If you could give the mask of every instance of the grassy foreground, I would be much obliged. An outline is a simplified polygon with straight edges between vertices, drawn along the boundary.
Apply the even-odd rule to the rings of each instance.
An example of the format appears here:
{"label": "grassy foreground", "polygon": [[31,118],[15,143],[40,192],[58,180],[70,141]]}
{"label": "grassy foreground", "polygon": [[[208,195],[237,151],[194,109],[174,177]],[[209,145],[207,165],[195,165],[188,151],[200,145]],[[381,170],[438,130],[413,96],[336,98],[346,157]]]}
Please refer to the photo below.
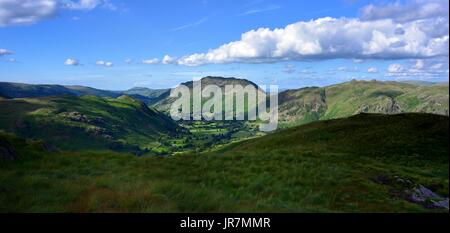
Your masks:
{"label": "grassy foreground", "polygon": [[31,143],[6,134],[1,135],[0,140],[7,141],[17,148],[18,161],[0,161],[0,212],[440,212],[444,210],[430,209],[407,201],[395,193],[395,187],[374,182],[375,177],[402,177],[424,185],[442,196],[448,196],[449,173],[448,154],[448,117],[424,114],[378,115],[361,114],[350,118],[318,122],[278,132],[259,138],[232,144],[217,151],[200,154],[183,154],[166,157],[140,157],[112,152],[47,152],[36,142]]}

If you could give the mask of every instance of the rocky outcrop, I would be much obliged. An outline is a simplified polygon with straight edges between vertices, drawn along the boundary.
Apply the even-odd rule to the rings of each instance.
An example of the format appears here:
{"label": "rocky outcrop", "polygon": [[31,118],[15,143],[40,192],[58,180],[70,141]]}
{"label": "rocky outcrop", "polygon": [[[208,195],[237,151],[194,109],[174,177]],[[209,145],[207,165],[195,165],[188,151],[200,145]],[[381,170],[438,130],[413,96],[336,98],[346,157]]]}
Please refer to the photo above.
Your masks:
{"label": "rocky outcrop", "polygon": [[101,117],[90,117],[83,114],[79,112],[74,111],[72,112],[63,112],[58,114],[67,120],[75,122],[79,122],[94,125],[105,125],[106,123],[106,121]]}
{"label": "rocky outcrop", "polygon": [[106,129],[98,127],[91,127],[90,129],[89,127],[87,131],[91,134],[98,137],[102,137],[102,138],[110,140],[113,139],[113,133],[109,131]]}
{"label": "rocky outcrop", "polygon": [[97,117],[93,118],[94,117],[89,117],[79,112],[74,111],[72,112],[63,112],[58,114],[68,120],[76,122],[80,122],[95,125],[104,125],[106,124],[105,120],[101,117]]}
{"label": "rocky outcrop", "polygon": [[403,112],[401,107],[394,98],[385,96],[386,97],[381,97],[380,100],[375,103],[362,105],[355,113],[355,114],[362,113],[374,113],[391,114],[395,114],[402,113]]}
{"label": "rocky outcrop", "polygon": [[84,115],[78,112],[74,112],[76,111],[72,112],[63,112],[59,114],[60,116],[64,117],[64,118],[75,122],[79,122],[88,123],[88,118]]}
{"label": "rocky outcrop", "polygon": [[399,176],[389,177],[384,175],[380,175],[371,179],[378,184],[388,185],[392,187],[391,192],[394,195],[404,199],[410,202],[418,204],[430,209],[449,209],[449,198],[440,196],[428,188],[420,184],[418,184],[409,179],[398,177]]}
{"label": "rocky outcrop", "polygon": [[423,205],[428,208],[440,208],[449,209],[449,200],[448,198],[444,198],[431,191],[431,190],[421,185],[417,185],[417,186],[411,189],[404,190],[404,195],[405,199],[411,202],[412,202]]}
{"label": "rocky outcrop", "polygon": [[83,123],[91,125],[85,130],[89,133],[94,136],[103,138],[109,140],[113,139],[113,133],[105,128],[101,127],[107,125],[107,122],[101,117],[90,117],[80,113],[80,112],[73,111],[71,112],[63,112],[58,114],[63,117],[65,119],[70,121]]}

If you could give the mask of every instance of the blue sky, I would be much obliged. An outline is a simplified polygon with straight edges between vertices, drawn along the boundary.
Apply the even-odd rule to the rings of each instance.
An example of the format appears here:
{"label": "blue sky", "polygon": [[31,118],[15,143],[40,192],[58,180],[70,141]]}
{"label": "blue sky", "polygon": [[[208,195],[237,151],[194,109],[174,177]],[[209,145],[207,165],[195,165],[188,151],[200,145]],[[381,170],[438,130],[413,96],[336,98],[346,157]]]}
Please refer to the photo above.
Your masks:
{"label": "blue sky", "polygon": [[125,0],[0,0],[0,81],[83,85],[106,89],[120,90],[138,86],[153,88],[164,88],[171,87],[181,82],[209,75],[246,78],[261,84],[278,84],[282,89],[309,86],[323,86],[355,79],[404,80],[416,79],[442,82],[448,80],[448,1],[443,0],[387,1],[337,0],[326,1],[220,0],[169,0],[163,1]]}

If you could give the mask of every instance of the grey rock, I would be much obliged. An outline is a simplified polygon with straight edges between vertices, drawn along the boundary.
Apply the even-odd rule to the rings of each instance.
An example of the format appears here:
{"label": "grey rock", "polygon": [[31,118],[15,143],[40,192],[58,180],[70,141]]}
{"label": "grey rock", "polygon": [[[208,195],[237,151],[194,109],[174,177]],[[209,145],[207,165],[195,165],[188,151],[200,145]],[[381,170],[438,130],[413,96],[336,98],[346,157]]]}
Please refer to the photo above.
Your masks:
{"label": "grey rock", "polygon": [[426,208],[436,209],[437,208],[445,209],[449,209],[449,198],[438,195],[428,188],[409,179],[397,176],[391,177],[381,174],[372,178],[372,182],[373,181],[379,184],[392,186],[394,188],[392,192],[393,194],[398,195],[402,198],[410,202],[418,204],[423,206]]}
{"label": "grey rock", "polygon": [[436,207],[440,208],[444,208],[448,210],[449,208],[449,198],[446,198],[446,199],[439,201],[432,201],[433,205]]}
{"label": "grey rock", "polygon": [[422,185],[418,185],[418,186],[410,190],[405,190],[404,193],[406,194],[406,198],[407,200],[424,206],[430,208],[442,208],[449,209],[449,203],[448,198],[445,198],[440,196]]}
{"label": "grey rock", "polygon": [[84,115],[78,112],[62,112],[64,113],[60,113],[60,115],[67,119],[72,120],[70,121],[81,122],[87,123],[88,122],[88,118]]}

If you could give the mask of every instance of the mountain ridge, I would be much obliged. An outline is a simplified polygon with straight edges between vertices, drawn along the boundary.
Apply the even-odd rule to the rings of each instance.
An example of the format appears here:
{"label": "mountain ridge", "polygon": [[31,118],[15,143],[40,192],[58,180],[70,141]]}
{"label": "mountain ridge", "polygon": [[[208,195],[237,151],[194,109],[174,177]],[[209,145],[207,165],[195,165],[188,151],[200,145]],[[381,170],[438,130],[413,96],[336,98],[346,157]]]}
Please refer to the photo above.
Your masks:
{"label": "mountain ridge", "polygon": [[[306,87],[279,92],[279,104],[280,122],[283,127],[308,123],[313,121],[345,117],[357,114],[361,112],[390,114],[408,112],[425,112],[443,115],[449,115],[448,98],[448,83],[438,83],[434,84],[421,82],[371,81],[362,81],[352,80],[352,81],[321,87]],[[135,87],[125,91],[110,91],[81,86],[45,85],[36,85],[0,82],[0,95],[4,98],[13,98],[36,97],[65,94],[78,96],[91,95],[116,98],[125,94],[142,101],[158,110],[167,114],[170,104],[175,100],[169,97],[170,89],[151,89],[143,87]],[[257,87],[255,83],[245,79],[208,76],[201,79],[203,87],[210,84],[215,84],[222,88],[226,85],[251,85]],[[192,80],[181,84],[192,88]]]}

